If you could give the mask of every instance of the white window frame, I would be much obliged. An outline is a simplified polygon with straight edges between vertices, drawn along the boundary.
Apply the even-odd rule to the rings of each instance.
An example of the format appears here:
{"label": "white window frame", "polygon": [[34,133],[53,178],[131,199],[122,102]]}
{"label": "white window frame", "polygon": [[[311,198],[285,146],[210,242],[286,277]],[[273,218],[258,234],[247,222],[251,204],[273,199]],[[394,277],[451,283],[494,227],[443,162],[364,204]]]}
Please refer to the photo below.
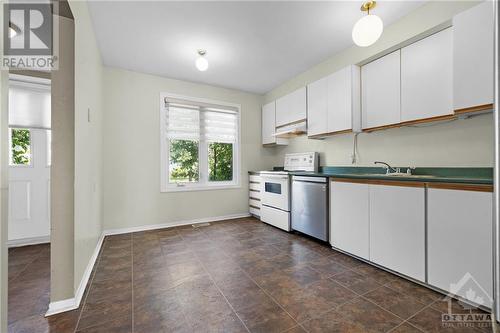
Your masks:
{"label": "white window frame", "polygon": [[[227,102],[202,98],[181,95],[169,93],[160,93],[159,119],[160,127],[160,192],[175,192],[212,190],[241,188],[241,105]],[[169,183],[169,141],[167,137],[166,124],[167,109],[165,103],[167,98],[182,99],[188,101],[232,107],[237,109],[237,138],[233,148],[233,181],[227,182],[215,181],[211,183],[208,179],[208,140],[200,140],[198,157],[199,159],[199,181],[195,183]],[[201,113],[200,117],[204,116]]]}

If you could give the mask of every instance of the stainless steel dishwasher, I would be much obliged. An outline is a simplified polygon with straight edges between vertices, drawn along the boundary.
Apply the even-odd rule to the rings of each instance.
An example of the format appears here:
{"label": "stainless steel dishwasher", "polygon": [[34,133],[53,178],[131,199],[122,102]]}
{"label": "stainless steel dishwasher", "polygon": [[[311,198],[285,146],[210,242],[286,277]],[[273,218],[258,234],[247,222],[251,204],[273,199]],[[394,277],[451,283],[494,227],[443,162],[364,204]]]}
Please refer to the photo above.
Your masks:
{"label": "stainless steel dishwasher", "polygon": [[319,239],[324,241],[328,241],[329,234],[328,211],[328,178],[324,177],[304,176],[292,176],[292,184],[291,227],[292,229]]}

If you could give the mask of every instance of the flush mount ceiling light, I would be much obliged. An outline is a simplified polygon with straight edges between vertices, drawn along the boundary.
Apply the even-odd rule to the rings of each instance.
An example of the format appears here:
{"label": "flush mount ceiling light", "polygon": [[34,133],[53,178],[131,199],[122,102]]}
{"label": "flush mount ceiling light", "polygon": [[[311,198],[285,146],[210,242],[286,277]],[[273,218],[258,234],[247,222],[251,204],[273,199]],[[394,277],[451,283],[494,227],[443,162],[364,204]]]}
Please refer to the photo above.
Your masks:
{"label": "flush mount ceiling light", "polygon": [[370,14],[370,10],[376,6],[376,1],[366,1],[361,7],[361,11],[366,11],[367,15],[359,19],[355,24],[352,31],[352,38],[355,44],[362,47],[366,47],[372,45],[378,40],[381,35],[383,31],[383,23],[381,19],[377,15]]}
{"label": "flush mount ceiling light", "polygon": [[205,50],[198,50],[198,57],[196,60],[195,64],[198,70],[201,71],[206,71],[208,68],[208,60],[205,58],[206,52]]}

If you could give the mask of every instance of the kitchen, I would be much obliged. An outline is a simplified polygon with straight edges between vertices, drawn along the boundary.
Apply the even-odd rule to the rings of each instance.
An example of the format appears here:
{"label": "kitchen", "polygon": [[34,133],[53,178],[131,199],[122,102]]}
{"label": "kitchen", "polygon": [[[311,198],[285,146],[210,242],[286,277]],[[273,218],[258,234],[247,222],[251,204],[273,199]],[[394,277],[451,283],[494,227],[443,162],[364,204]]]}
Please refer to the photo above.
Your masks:
{"label": "kitchen", "polygon": [[[488,308],[493,305],[493,205],[493,169],[485,167],[467,167],[461,161],[453,167],[432,167],[439,160],[446,159],[447,152],[443,151],[441,156],[423,157],[423,162],[411,154],[420,154],[426,149],[419,146],[432,145],[436,129],[448,131],[469,121],[476,121],[493,111],[493,59],[491,3],[485,2],[455,16],[449,24],[441,25],[367,60],[348,66],[265,104],[262,108],[262,142],[265,147],[285,146],[284,163],[277,162],[275,170],[249,171],[249,212],[263,222],[289,232],[297,232],[330,244],[333,249],[447,295],[451,295],[465,302]],[[379,156],[370,151],[375,144],[365,143],[374,133],[398,127],[402,148],[407,148],[406,158],[383,151],[392,147],[386,138],[378,144]],[[330,166],[332,148],[310,142],[341,136],[351,132],[351,151],[343,149],[342,166]],[[457,287],[465,279],[475,280],[476,288]],[[384,155],[400,165],[379,161]],[[313,147],[322,152],[296,152]],[[360,137],[365,141],[359,153]],[[374,160],[373,166],[366,165],[369,160]],[[297,144],[292,141],[307,137]]]}
{"label": "kitchen", "polygon": [[[61,168],[61,138],[64,133],[75,163],[67,180],[62,172],[50,174],[53,185],[75,184],[66,198],[47,200],[52,212],[68,214],[65,224],[50,222],[50,239],[33,246],[22,234],[8,249],[8,276],[0,276],[8,310],[0,303],[0,332],[461,332],[498,331],[500,295],[497,204],[498,140],[496,39],[497,10],[495,1],[361,1],[199,2],[83,1],[69,0],[60,24],[74,26],[74,130],[62,132],[57,112],[52,120],[51,166]],[[52,109],[56,109],[68,83],[52,73]],[[21,217],[30,214],[29,185],[24,192]],[[9,22],[9,39],[19,38],[21,22]],[[18,75],[31,76],[33,72],[18,70],[7,75],[11,81]],[[10,186],[11,203],[19,197]],[[9,154],[18,148],[10,142]]]}

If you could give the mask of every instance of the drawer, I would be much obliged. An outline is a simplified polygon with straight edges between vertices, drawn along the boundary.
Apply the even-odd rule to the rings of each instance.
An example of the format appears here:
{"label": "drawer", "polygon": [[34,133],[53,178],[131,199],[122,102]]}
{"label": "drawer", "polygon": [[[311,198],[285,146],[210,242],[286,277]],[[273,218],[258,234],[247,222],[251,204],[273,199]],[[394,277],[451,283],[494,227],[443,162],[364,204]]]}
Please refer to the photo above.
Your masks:
{"label": "drawer", "polygon": [[260,183],[261,179],[262,178],[258,175],[249,175],[249,181],[252,182]]}
{"label": "drawer", "polygon": [[260,209],[255,208],[251,207],[249,209],[249,213],[255,216],[258,216],[260,219]]}
{"label": "drawer", "polygon": [[262,206],[261,210],[261,221],[272,225],[276,227],[286,231],[290,231],[290,218],[289,213],[284,211],[266,206]]}
{"label": "drawer", "polygon": [[261,201],[256,199],[250,198],[249,201],[249,205],[251,206],[260,208],[261,206]]}
{"label": "drawer", "polygon": [[249,197],[252,198],[259,199],[260,201],[261,197],[261,192],[259,191],[254,190],[250,190],[249,193]]}
{"label": "drawer", "polygon": [[249,189],[251,190],[255,190],[260,192],[260,183],[249,183]]}

